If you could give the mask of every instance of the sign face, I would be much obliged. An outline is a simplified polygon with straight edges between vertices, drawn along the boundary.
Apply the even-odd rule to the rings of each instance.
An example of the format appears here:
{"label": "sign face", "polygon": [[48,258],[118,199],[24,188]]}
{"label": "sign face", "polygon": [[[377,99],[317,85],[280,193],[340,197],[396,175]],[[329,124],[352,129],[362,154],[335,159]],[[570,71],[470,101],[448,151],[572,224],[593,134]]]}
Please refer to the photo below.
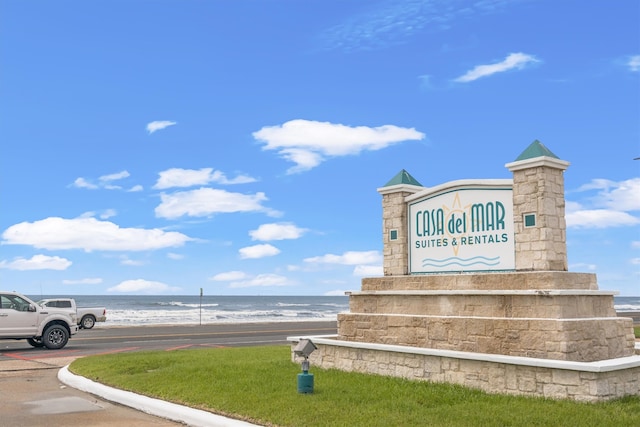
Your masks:
{"label": "sign face", "polygon": [[409,251],[409,273],[456,272],[500,270],[515,270],[515,252],[512,191],[511,187],[493,188],[461,187],[454,190],[444,190],[409,203],[408,209]]}

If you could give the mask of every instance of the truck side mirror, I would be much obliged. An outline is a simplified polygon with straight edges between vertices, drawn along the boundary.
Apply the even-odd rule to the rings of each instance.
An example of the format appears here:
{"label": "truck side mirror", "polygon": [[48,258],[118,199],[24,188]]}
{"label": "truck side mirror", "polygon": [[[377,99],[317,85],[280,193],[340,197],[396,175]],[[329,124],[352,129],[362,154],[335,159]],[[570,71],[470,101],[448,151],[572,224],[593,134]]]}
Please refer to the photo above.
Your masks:
{"label": "truck side mirror", "polygon": [[28,309],[29,312],[36,312],[36,308],[33,304],[29,304]]}

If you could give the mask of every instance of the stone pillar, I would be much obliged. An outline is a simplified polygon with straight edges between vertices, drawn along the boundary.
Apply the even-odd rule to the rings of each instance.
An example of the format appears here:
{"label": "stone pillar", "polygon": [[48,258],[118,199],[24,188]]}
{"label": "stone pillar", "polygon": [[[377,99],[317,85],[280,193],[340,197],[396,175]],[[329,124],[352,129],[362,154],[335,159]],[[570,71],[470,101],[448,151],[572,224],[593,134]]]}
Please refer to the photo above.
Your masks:
{"label": "stone pillar", "polygon": [[568,271],[566,241],[564,182],[563,172],[568,167],[569,163],[558,158],[537,140],[515,161],[505,165],[513,174],[513,200],[515,247],[515,266],[517,271]]}
{"label": "stone pillar", "polygon": [[402,170],[384,187],[377,189],[382,196],[383,220],[383,276],[409,275],[408,229],[407,223],[408,207],[405,198],[425,189],[406,171]]}
{"label": "stone pillar", "polygon": [[[399,193],[384,194],[382,202],[383,208],[383,268],[384,276],[401,275],[408,275],[408,240],[407,217],[407,205],[404,201],[405,197],[411,194],[406,192],[397,192]],[[395,240],[391,240],[391,234],[393,230]]]}

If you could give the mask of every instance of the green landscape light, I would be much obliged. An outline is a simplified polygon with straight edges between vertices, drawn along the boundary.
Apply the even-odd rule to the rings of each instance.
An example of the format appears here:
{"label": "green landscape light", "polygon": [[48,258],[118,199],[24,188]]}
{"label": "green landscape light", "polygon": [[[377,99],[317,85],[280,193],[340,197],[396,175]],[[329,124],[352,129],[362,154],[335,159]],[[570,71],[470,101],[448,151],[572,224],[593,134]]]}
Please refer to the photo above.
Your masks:
{"label": "green landscape light", "polygon": [[314,376],[308,372],[309,370],[310,364],[308,360],[309,355],[317,348],[311,340],[307,339],[301,339],[294,349],[294,352],[297,356],[304,357],[302,364],[302,373],[298,374],[297,388],[298,392],[306,394],[313,393],[314,385]]}

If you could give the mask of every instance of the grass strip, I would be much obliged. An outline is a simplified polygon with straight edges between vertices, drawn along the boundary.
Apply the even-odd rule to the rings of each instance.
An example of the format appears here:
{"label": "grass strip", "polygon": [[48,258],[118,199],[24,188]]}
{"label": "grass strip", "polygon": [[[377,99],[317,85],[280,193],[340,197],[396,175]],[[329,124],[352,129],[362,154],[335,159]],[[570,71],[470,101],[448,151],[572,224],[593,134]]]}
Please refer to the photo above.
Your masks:
{"label": "grass strip", "polygon": [[382,376],[322,369],[312,366],[309,372],[314,374],[314,392],[310,395],[297,393],[297,378],[301,365],[290,362],[290,346],[252,347],[138,352],[92,356],[77,359],[70,366],[71,372],[110,386],[267,426],[368,426],[420,426],[517,427],[552,426],[611,427],[640,426],[640,395],[601,403],[582,403],[573,401],[490,394],[456,385],[430,383]]}

